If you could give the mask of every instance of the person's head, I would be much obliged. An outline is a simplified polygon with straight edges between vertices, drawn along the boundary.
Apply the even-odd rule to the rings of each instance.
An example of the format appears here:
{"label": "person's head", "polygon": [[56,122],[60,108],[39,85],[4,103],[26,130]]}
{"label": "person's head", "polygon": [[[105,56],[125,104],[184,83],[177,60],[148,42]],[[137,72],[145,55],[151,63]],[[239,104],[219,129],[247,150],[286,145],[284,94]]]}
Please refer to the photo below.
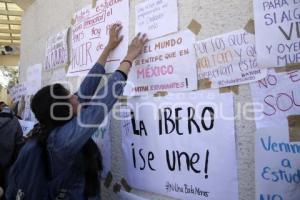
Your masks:
{"label": "person's head", "polygon": [[35,115],[39,123],[51,129],[62,125],[71,120],[73,116],[77,114],[78,105],[77,97],[69,94],[71,93],[64,87],[60,84],[50,85],[45,87],[41,89],[36,93],[32,99],[31,104],[31,109]]}
{"label": "person's head", "polygon": [[1,112],[3,108],[7,106],[5,102],[1,101],[0,104],[0,112]]}

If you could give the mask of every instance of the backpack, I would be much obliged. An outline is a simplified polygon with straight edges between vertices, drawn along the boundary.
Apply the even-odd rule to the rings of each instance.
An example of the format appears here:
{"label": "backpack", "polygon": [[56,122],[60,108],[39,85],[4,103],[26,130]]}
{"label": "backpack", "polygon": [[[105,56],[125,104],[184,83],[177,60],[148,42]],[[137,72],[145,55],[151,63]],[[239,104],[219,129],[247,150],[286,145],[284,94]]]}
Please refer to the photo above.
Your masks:
{"label": "backpack", "polygon": [[9,200],[61,200],[65,199],[67,192],[67,188],[70,188],[74,180],[67,179],[62,176],[58,177],[55,179],[50,179],[47,173],[47,169],[48,169],[45,165],[45,156],[43,147],[39,144],[37,140],[31,139],[24,145],[16,161],[11,168],[10,173],[9,171],[8,186],[6,192],[6,199]]}

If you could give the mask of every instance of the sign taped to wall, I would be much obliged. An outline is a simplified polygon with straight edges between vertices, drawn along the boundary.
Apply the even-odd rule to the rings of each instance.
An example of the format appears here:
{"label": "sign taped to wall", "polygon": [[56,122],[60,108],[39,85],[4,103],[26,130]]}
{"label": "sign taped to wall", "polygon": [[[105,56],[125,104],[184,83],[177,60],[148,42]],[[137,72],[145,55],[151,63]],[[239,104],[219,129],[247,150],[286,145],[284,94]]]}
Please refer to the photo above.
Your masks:
{"label": "sign taped to wall", "polygon": [[300,183],[300,161],[299,157],[300,153],[300,143],[290,143],[288,137],[288,132],[287,127],[279,126],[273,126],[275,127],[264,128],[257,131],[256,138],[256,149],[255,153],[256,165],[256,200],[268,199],[289,200],[300,200],[300,195],[299,185]]}
{"label": "sign taped to wall", "polygon": [[277,73],[272,69],[270,69],[267,76],[263,79],[254,83],[250,84],[252,96],[252,100],[257,110],[255,111],[256,125],[257,129],[276,126],[276,125],[280,124],[285,127],[288,127],[288,122],[287,117],[290,115],[300,115],[300,70],[293,71],[281,73]]}
{"label": "sign taped to wall", "polygon": [[105,67],[107,73],[112,72],[119,67],[121,61],[126,56],[128,47],[129,19],[129,1],[127,0],[112,1],[108,2],[104,0],[98,0],[94,9],[90,5],[75,13],[74,17],[75,19],[75,23],[71,30],[71,44],[72,48],[71,55],[71,63],[68,71],[67,76],[75,76],[86,75],[93,66],[96,63],[108,42],[109,38],[109,30],[112,25],[116,23],[122,24],[122,30],[120,34],[124,37],[119,46],[111,52]]}
{"label": "sign taped to wall", "polygon": [[212,37],[204,40],[198,41],[195,45],[196,52],[198,57],[197,68],[198,66],[198,79],[209,79],[212,83],[212,88],[218,88],[254,82],[263,78],[267,75],[267,69],[260,68],[256,60],[255,38],[253,34],[247,32],[243,29],[242,29],[221,35]]}
{"label": "sign taped to wall", "polygon": [[196,57],[193,45],[195,42],[195,35],[189,29],[175,34],[150,41],[144,46],[142,52],[134,62],[134,64],[128,76],[128,82],[124,90],[124,95],[130,96],[147,94],[148,93],[154,93],[160,91],[189,91],[197,89],[197,78]]}
{"label": "sign taped to wall", "polygon": [[52,69],[58,67],[67,65],[69,56],[68,55],[68,47],[67,43],[68,33],[68,29],[67,29],[60,32],[55,35],[48,38],[46,45],[46,49],[44,67],[47,70]]}
{"label": "sign taped to wall", "polygon": [[150,97],[146,99],[143,97],[137,97],[129,100],[127,106],[121,107],[121,112],[122,146],[127,165],[126,178],[130,186],[147,191],[158,193],[176,198],[196,200],[201,199],[223,199],[225,193],[227,199],[238,200],[236,157],[233,108],[233,97],[231,93],[221,94],[214,90],[209,91],[182,93],[174,93],[164,97]]}
{"label": "sign taped to wall", "polygon": [[297,63],[300,63],[300,9],[300,1],[296,0],[282,0],[274,1],[276,0],[268,1],[254,0],[254,13],[255,19],[256,41],[256,45],[258,54],[257,58],[260,66],[268,68],[273,67],[281,67]]}
{"label": "sign taped to wall", "polygon": [[156,38],[171,33],[178,32],[178,13],[177,0],[146,0],[146,1],[137,5],[135,9],[136,17],[136,34],[141,33],[147,33],[148,39]]}

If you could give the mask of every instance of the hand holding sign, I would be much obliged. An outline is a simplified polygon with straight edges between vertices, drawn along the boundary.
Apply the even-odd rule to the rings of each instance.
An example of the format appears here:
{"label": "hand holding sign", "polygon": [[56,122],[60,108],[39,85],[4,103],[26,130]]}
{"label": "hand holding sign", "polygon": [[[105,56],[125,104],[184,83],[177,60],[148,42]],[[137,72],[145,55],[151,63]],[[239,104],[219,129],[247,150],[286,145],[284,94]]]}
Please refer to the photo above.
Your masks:
{"label": "hand holding sign", "polygon": [[123,36],[120,36],[120,32],[122,29],[122,25],[120,24],[114,24],[110,30],[109,31],[109,40],[108,44],[106,48],[109,48],[107,49],[112,50],[116,48],[120,43],[123,39]]}
{"label": "hand holding sign", "polygon": [[130,61],[132,62],[141,52],[144,45],[148,42],[147,35],[145,34],[144,33],[141,37],[141,33],[138,33],[136,37],[133,40],[128,48],[128,50],[127,55],[125,59]]}

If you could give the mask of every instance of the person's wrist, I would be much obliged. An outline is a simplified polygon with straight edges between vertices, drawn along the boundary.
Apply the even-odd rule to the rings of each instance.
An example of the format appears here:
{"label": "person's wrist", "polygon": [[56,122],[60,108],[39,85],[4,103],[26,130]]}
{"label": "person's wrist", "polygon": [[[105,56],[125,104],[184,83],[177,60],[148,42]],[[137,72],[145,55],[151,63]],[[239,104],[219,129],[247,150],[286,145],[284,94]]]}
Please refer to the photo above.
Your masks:
{"label": "person's wrist", "polygon": [[113,50],[114,49],[109,46],[111,45],[107,45],[104,49],[104,50],[109,52]]}
{"label": "person's wrist", "polygon": [[134,57],[127,54],[124,59],[125,60],[129,60],[127,61],[133,62],[135,58]]}

